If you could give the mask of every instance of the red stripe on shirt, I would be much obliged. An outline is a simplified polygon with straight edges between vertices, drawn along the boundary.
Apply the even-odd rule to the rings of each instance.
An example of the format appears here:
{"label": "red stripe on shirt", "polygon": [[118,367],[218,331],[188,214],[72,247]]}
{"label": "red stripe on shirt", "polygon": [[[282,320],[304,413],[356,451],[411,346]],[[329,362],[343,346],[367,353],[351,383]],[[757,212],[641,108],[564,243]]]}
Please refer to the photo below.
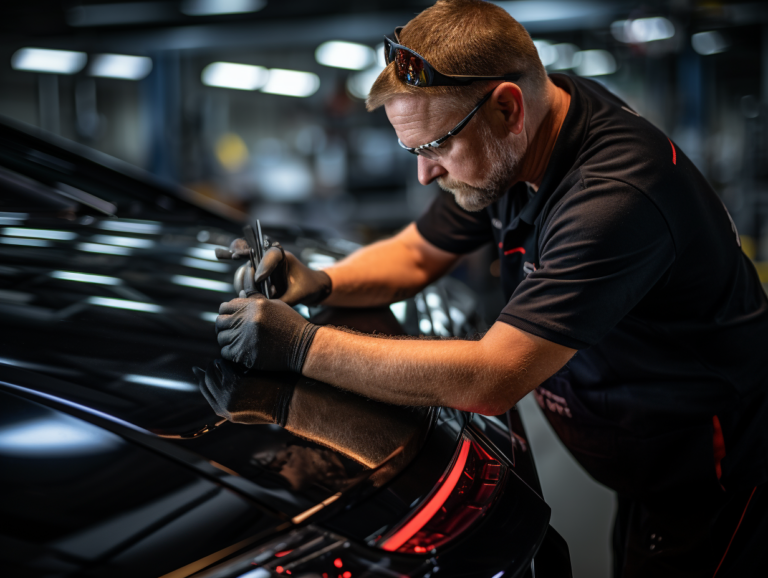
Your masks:
{"label": "red stripe on shirt", "polygon": [[523,254],[527,253],[523,247],[518,247],[503,252],[504,256],[509,255],[515,253],[519,253]]}
{"label": "red stripe on shirt", "polygon": [[677,165],[676,164],[676,150],[674,145],[671,140],[671,139],[668,138],[668,142],[669,141],[672,148],[673,155],[672,160],[673,158],[673,164]]}
{"label": "red stripe on shirt", "polygon": [[721,460],[725,457],[726,453],[725,443],[719,418],[715,415],[713,418],[713,449],[715,464],[715,469],[718,480],[721,479],[722,471]]}

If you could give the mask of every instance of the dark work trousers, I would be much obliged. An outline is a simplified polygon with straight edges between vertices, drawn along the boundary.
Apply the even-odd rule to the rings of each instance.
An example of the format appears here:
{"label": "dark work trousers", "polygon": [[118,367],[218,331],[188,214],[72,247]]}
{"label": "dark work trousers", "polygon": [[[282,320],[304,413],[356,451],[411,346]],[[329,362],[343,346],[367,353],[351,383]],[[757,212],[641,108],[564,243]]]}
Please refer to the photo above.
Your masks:
{"label": "dark work trousers", "polygon": [[716,494],[712,492],[674,496],[652,499],[633,499],[619,495],[613,537],[615,578],[747,578],[768,576],[768,483],[750,489]]}
{"label": "dark work trousers", "polygon": [[573,389],[566,370],[561,370],[535,390],[535,396],[545,415],[566,447],[592,477],[618,492],[618,508],[614,529],[614,578],[749,578],[753,576],[768,578],[768,484],[742,490],[726,490],[720,483],[715,460],[715,432],[713,421],[705,419],[651,435],[634,432],[620,427],[594,412]]}

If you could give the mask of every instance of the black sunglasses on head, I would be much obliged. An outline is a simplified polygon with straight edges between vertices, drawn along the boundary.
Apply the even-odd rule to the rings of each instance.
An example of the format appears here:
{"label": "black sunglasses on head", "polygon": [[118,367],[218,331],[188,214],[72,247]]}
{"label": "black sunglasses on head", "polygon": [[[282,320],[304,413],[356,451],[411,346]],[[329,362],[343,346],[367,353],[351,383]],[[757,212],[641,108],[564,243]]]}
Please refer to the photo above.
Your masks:
{"label": "black sunglasses on head", "polygon": [[418,87],[441,86],[463,86],[477,81],[498,80],[505,80],[513,82],[521,77],[522,73],[511,73],[499,76],[484,76],[450,75],[442,74],[429,64],[426,59],[411,49],[399,44],[399,32],[404,27],[397,27],[394,32],[395,41],[385,35],[384,48],[386,63],[394,62],[397,76],[407,84]]}

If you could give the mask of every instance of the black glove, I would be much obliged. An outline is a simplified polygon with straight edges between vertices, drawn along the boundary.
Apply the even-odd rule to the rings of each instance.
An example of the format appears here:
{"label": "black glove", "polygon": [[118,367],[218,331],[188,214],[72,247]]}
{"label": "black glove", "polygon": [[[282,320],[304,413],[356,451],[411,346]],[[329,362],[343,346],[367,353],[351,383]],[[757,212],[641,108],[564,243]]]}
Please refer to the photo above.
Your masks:
{"label": "black glove", "polygon": [[277,300],[269,300],[257,293],[246,299],[241,292],[241,297],[221,304],[215,325],[222,356],[228,360],[261,370],[275,371],[288,370],[300,373],[312,342],[319,326],[310,323],[284,302]]}
{"label": "black glove", "polygon": [[268,424],[275,423],[284,427],[287,421],[290,402],[293,396],[296,381],[296,377],[291,374],[271,374],[267,373],[247,375],[245,367],[220,359],[210,362],[206,372],[196,366],[193,371],[198,380],[201,392],[216,414],[232,422],[251,424]]}
{"label": "black glove", "polygon": [[245,239],[239,238],[231,242],[229,249],[217,248],[215,250],[216,258],[222,260],[231,259],[235,260],[240,259],[248,259],[250,254],[250,247]]}
{"label": "black glove", "polygon": [[283,250],[279,245],[268,248],[256,270],[254,281],[258,284],[269,276],[275,289],[273,296],[290,305],[300,304],[309,305],[317,305],[327,298],[332,290],[331,280],[327,273],[310,269],[291,253]]}

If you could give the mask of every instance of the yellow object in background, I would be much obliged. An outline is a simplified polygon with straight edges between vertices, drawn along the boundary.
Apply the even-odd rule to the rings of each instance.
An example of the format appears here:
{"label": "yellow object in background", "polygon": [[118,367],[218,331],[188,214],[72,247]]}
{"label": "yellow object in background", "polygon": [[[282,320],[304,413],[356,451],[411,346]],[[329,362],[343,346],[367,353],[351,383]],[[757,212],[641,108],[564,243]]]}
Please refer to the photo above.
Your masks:
{"label": "yellow object in background", "polygon": [[[756,261],[755,259],[757,252],[757,242],[753,237],[745,235],[744,236],[740,236],[742,249],[745,255],[753,262],[761,282],[764,286],[768,285],[768,261]],[[768,287],[765,288],[768,292]]]}
{"label": "yellow object in background", "polygon": [[249,156],[249,152],[247,147],[241,137],[234,133],[226,133],[217,140],[215,147],[215,153],[218,160],[224,169],[230,172],[234,172],[240,169],[247,163]]}
{"label": "yellow object in background", "polygon": [[757,244],[754,238],[750,236],[746,235],[740,235],[741,246],[743,251],[746,256],[752,260],[754,260],[756,256]]}

